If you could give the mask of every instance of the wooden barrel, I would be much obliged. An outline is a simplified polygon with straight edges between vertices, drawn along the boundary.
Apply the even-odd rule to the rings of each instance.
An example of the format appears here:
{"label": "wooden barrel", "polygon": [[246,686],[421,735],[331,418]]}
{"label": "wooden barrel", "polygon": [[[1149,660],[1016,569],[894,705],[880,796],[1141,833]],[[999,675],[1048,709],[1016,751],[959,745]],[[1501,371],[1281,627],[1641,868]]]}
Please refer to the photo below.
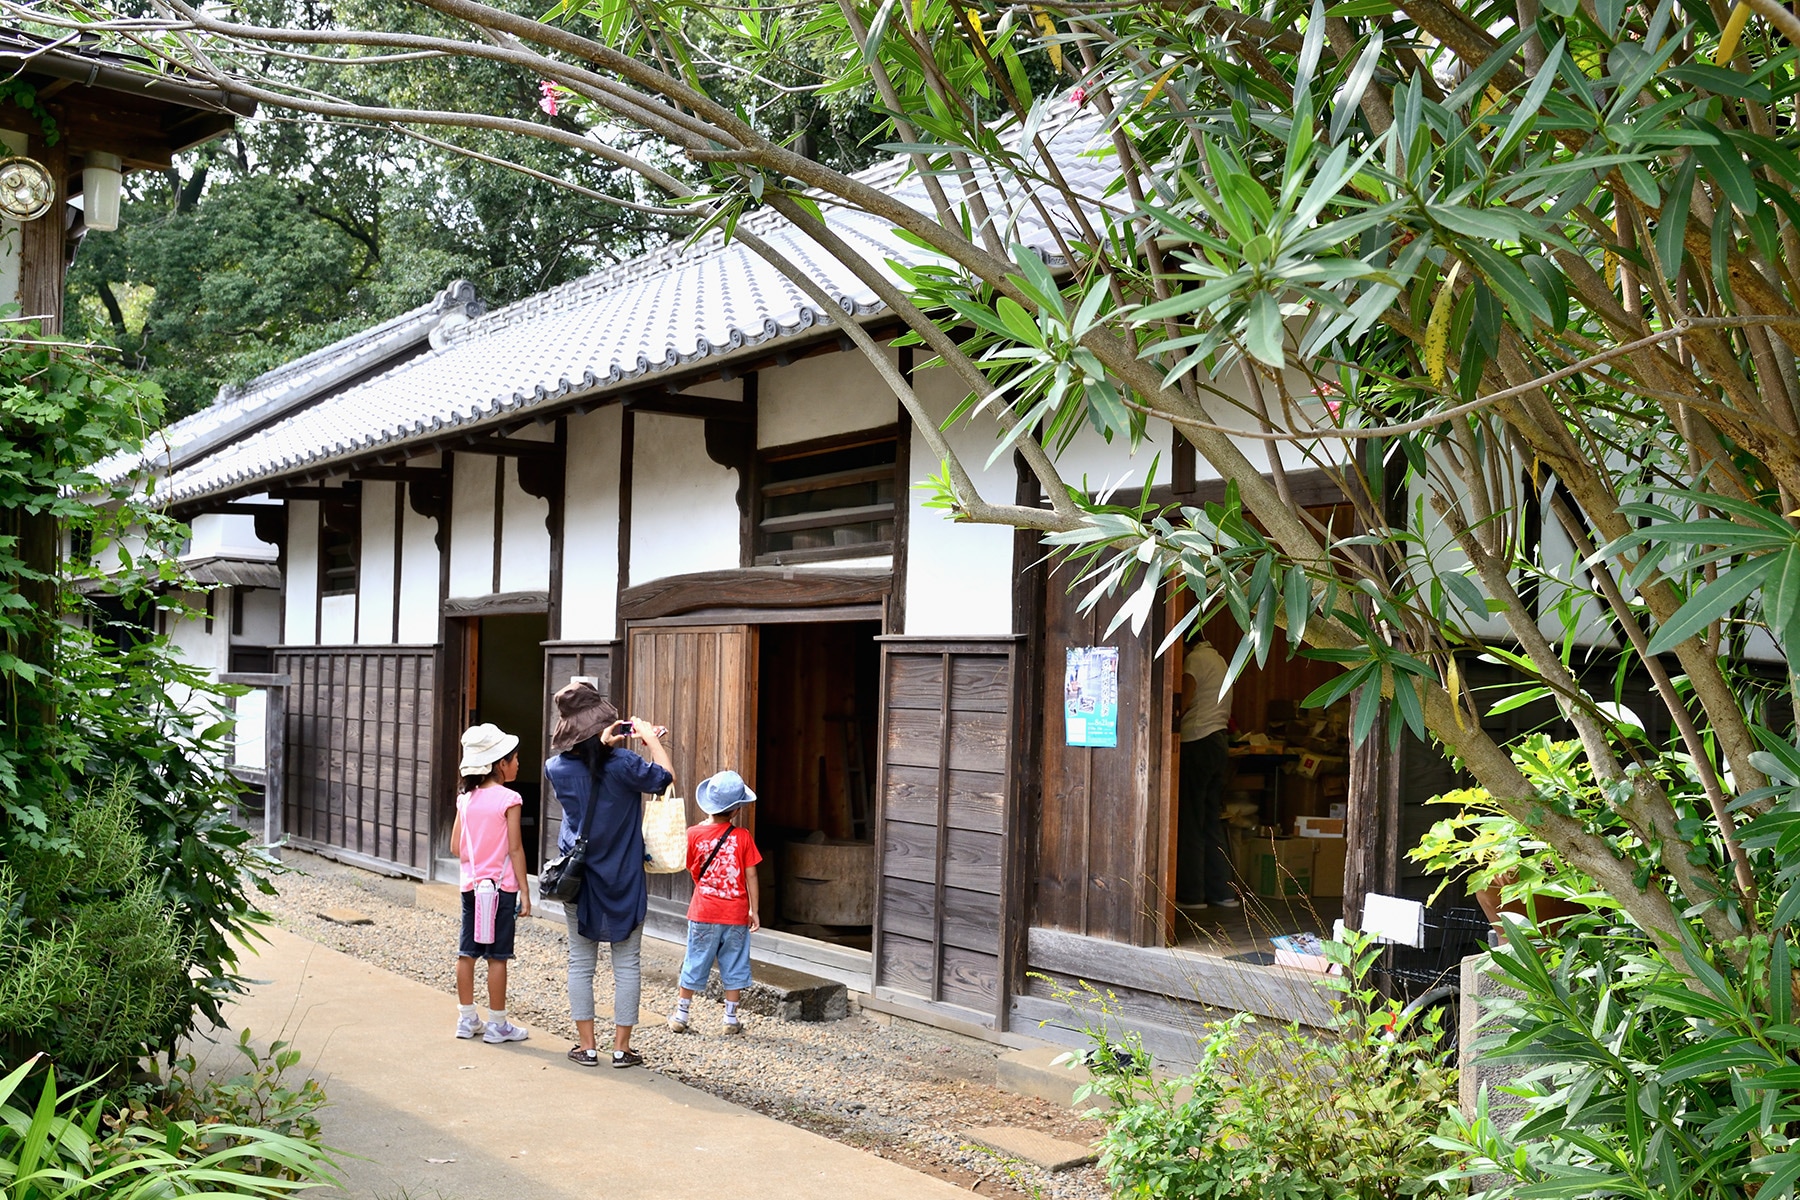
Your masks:
{"label": "wooden barrel", "polygon": [[873,843],[828,839],[820,843],[790,842],[785,847],[781,893],[782,916],[789,922],[831,926],[871,925],[874,905]]}

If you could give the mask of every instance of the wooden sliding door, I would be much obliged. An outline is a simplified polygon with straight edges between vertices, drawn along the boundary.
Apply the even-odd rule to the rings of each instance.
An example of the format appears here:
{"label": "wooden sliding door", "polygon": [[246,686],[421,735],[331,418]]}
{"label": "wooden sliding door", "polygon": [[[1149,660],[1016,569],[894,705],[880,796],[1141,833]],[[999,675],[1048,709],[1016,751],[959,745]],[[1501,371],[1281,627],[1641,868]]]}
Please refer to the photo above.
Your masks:
{"label": "wooden sliding door", "polygon": [[[698,782],[724,768],[736,769],[754,788],[756,768],[757,630],[753,625],[633,626],[628,630],[626,712],[669,727],[667,744],[675,765],[678,793],[688,798],[690,822],[701,818],[692,798]],[[691,891],[691,882],[685,874],[651,875],[651,894],[685,901]]]}

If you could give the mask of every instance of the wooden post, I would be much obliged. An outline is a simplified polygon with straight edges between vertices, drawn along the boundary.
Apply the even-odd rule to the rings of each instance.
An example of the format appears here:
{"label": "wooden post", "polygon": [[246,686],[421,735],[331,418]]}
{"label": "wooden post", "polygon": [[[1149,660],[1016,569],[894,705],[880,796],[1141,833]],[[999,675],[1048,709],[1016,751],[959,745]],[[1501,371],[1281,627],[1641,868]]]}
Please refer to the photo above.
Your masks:
{"label": "wooden post", "polygon": [[279,848],[284,840],[285,764],[286,692],[290,677],[282,675],[273,677],[281,681],[267,688],[266,709],[264,811],[264,845],[270,856],[279,857]]}

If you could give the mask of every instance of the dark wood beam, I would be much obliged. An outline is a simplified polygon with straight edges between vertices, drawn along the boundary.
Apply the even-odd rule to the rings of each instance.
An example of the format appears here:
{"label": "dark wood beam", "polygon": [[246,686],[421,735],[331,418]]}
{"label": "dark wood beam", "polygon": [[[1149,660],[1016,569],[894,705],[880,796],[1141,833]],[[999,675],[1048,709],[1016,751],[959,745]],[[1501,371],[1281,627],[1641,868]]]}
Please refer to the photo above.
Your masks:
{"label": "dark wood beam", "polygon": [[460,453],[465,452],[517,458],[552,455],[556,454],[556,445],[551,442],[530,441],[514,438],[493,437],[473,439],[449,443],[449,447]]}
{"label": "dark wood beam", "polygon": [[307,501],[353,503],[360,501],[361,489],[357,486],[351,485],[339,488],[305,487],[271,488],[267,493],[271,499],[286,501]]}
{"label": "dark wood beam", "polygon": [[379,464],[352,468],[349,477],[352,481],[372,481],[410,483],[415,482],[427,482],[447,477],[447,471],[441,467],[432,468],[399,466]]}
{"label": "dark wood beam", "polygon": [[742,401],[725,400],[709,397],[693,396],[661,390],[628,395],[623,402],[627,407],[636,411],[687,417],[712,421],[729,421],[743,423],[753,423],[755,419],[755,407]]}

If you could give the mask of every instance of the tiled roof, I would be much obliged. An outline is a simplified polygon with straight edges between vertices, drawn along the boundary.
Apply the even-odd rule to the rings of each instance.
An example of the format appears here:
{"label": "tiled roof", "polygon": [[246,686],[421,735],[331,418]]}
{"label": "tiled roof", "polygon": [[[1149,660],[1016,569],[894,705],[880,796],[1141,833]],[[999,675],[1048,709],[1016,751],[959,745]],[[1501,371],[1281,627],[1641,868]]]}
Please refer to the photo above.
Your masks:
{"label": "tiled roof", "polygon": [[227,444],[248,429],[289,414],[375,366],[424,343],[438,327],[453,328],[457,320],[478,316],[486,309],[471,283],[455,280],[429,302],[358,333],[272,369],[240,386],[224,386],[213,404],[155,433],[138,452],[119,452],[98,464],[94,471],[104,483],[117,483],[138,472],[173,473]]}
{"label": "tiled roof", "polygon": [[[758,255],[715,231],[696,243],[670,246],[505,306],[449,331],[441,346],[175,471],[162,491],[169,503],[185,503],[223,492],[239,492],[381,449],[428,443],[446,433],[514,423],[531,410],[577,393],[628,389],[637,381],[704,360],[726,360],[779,339],[800,337],[831,321],[799,288]],[[802,268],[847,312],[866,319],[884,310],[876,294],[833,257],[770,209],[749,214],[742,222]],[[1065,178],[1097,204],[1117,172],[1098,117],[1065,109],[1044,133]],[[916,264],[929,256],[881,219],[859,211],[827,207],[827,223],[855,250],[892,277],[889,259]],[[932,211],[919,178],[905,176],[906,162],[891,160],[867,169],[859,178],[928,214]],[[994,218],[1011,225],[1004,237],[1054,256],[1054,240],[1033,205]],[[954,198],[957,184],[946,178],[946,189]]]}

